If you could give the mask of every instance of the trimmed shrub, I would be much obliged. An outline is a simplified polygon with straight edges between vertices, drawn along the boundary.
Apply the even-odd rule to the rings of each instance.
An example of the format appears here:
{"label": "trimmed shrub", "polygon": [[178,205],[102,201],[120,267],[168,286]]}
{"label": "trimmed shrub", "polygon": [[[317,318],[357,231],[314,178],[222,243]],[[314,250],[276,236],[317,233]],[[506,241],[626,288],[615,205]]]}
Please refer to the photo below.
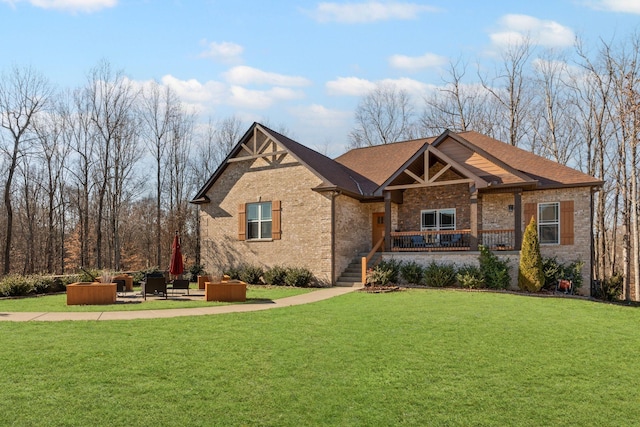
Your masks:
{"label": "trimmed shrub", "polygon": [[33,292],[36,294],[45,294],[49,293],[54,292],[55,282],[54,278],[50,276],[31,276],[26,279],[32,280]]}
{"label": "trimmed shrub", "polygon": [[386,286],[391,280],[393,273],[391,269],[385,268],[379,264],[372,268],[367,271],[366,280],[366,286]]}
{"label": "trimmed shrub", "polygon": [[231,280],[241,280],[240,277],[242,269],[242,267],[235,266],[231,266],[223,270],[223,274],[228,275]]}
{"label": "trimmed shrub", "polygon": [[481,245],[479,248],[480,252],[479,261],[480,269],[485,286],[490,289],[507,289],[510,284],[510,278],[509,274],[510,268],[508,261],[502,261],[486,247]]}
{"label": "trimmed shrub", "polygon": [[389,282],[393,283],[397,283],[399,278],[400,273],[400,269],[402,265],[402,261],[397,260],[393,259],[390,259],[385,261],[385,260],[381,261],[378,265],[381,269],[389,271]]}
{"label": "trimmed shrub", "polygon": [[188,272],[190,273],[190,281],[193,282],[197,282],[197,277],[198,275],[202,275],[205,271],[204,265],[200,264],[194,264],[188,268]]}
{"label": "trimmed shrub", "polygon": [[82,270],[79,274],[80,278],[79,282],[93,282],[95,278],[101,275],[100,271],[96,269],[85,269],[86,271]]}
{"label": "trimmed shrub", "polygon": [[450,264],[439,264],[432,261],[424,268],[423,273],[424,282],[429,286],[438,287],[445,287],[453,285],[456,279],[456,270],[454,265]]}
{"label": "trimmed shrub", "polygon": [[299,267],[295,267],[287,270],[287,273],[285,277],[285,281],[286,285],[290,286],[301,287],[309,287],[311,284],[314,277],[311,271],[305,268]]}
{"label": "trimmed shrub", "polygon": [[288,269],[282,266],[273,266],[264,272],[263,276],[265,283],[270,285],[277,286],[284,286],[286,283],[286,277]]}
{"label": "trimmed shrub", "polygon": [[596,286],[595,290],[595,294],[593,297],[607,301],[616,301],[620,299],[623,293],[624,276],[616,273],[609,278],[601,281],[599,281],[599,286]]}
{"label": "trimmed shrub", "polygon": [[533,217],[526,228],[523,235],[522,246],[518,274],[518,285],[521,290],[532,292],[539,292],[545,282],[542,259],[540,251],[537,229],[537,223]]}
{"label": "trimmed shrub", "polygon": [[414,284],[419,285],[424,284],[423,277],[423,269],[420,265],[413,261],[401,264],[400,273],[403,280],[410,284]]}
{"label": "trimmed shrub", "polygon": [[33,280],[23,276],[14,275],[10,275],[3,278],[0,282],[0,295],[5,297],[12,296],[24,296],[28,295],[33,292],[34,288],[33,284]]}
{"label": "trimmed shrub", "polygon": [[542,262],[544,278],[544,289],[554,290],[559,279],[563,279],[572,280],[574,291],[575,293],[582,286],[583,280],[581,272],[584,262],[578,260],[565,264],[559,263],[556,257],[552,257],[548,258],[543,258]]}
{"label": "trimmed shrub", "polygon": [[474,265],[464,265],[459,268],[456,277],[458,284],[462,287],[469,289],[473,289],[482,288],[484,284],[482,273],[479,267]]}
{"label": "trimmed shrub", "polygon": [[262,267],[258,266],[249,265],[245,265],[241,267],[239,275],[239,279],[248,284],[260,284],[262,276],[264,273]]}
{"label": "trimmed shrub", "polygon": [[562,278],[562,266],[558,261],[556,257],[551,257],[547,258],[542,258],[542,267],[544,278],[544,283],[543,288],[548,290],[555,289],[558,280]]}

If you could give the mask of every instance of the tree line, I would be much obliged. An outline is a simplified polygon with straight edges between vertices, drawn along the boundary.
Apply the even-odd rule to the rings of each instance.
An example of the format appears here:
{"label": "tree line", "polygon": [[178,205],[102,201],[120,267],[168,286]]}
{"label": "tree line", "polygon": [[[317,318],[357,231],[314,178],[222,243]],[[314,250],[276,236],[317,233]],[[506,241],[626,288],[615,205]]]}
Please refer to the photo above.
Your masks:
{"label": "tree line", "polygon": [[208,178],[244,131],[243,125],[235,116],[199,125],[196,115],[182,104],[174,91],[155,82],[137,85],[103,59],[88,73],[86,84],[74,89],[58,90],[40,73],[29,67],[13,67],[3,73],[0,85],[0,167],[2,171],[4,208],[0,214],[0,239],[3,255],[2,274],[63,273],[77,270],[79,266],[120,270],[154,268],[166,269],[169,263],[171,241],[176,230],[181,234],[183,251],[188,264],[200,263],[197,248],[197,210],[187,202]]}

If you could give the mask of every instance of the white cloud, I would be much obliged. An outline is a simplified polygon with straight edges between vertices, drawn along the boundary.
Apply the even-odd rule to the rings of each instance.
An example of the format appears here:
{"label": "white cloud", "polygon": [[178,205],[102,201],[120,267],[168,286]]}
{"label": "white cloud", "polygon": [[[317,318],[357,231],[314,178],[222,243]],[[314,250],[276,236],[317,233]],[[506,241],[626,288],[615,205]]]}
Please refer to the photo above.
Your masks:
{"label": "white cloud", "polygon": [[431,53],[427,53],[417,57],[413,57],[402,55],[394,55],[389,58],[389,63],[393,68],[402,69],[412,72],[418,71],[426,68],[437,67],[447,63],[447,58]]}
{"label": "white cloud", "polygon": [[105,8],[115,7],[119,0],[1,0],[14,6],[20,2],[26,1],[32,5],[44,9],[49,9],[66,11],[71,12],[81,12],[90,13],[98,11]]}
{"label": "white cloud", "polygon": [[598,0],[587,2],[587,5],[597,10],[602,10],[616,12],[629,13],[636,14],[640,14],[640,2],[637,0]]}
{"label": "white cloud", "polygon": [[437,12],[437,8],[421,4],[401,2],[388,2],[371,1],[360,3],[333,3],[327,2],[319,3],[316,9],[309,14],[318,22],[362,23],[390,20],[409,20],[416,19],[420,13],[427,12]]}
{"label": "white cloud", "polygon": [[295,91],[289,88],[275,87],[268,90],[253,90],[238,86],[230,86],[230,96],[227,103],[236,107],[255,109],[265,109],[271,107],[275,101],[290,100],[304,97],[303,93],[299,91]]}
{"label": "white cloud", "polygon": [[325,84],[328,94],[333,95],[363,96],[375,88],[375,83],[368,80],[355,77],[339,77],[337,80],[330,81]]}
{"label": "white cloud", "polygon": [[563,47],[572,45],[575,38],[573,31],[569,28],[562,25],[554,21],[546,20],[541,20],[532,16],[515,14],[510,14],[502,17],[500,21],[501,29],[490,35],[492,42],[497,45],[502,46],[517,44],[523,42],[527,37],[534,44],[550,47]]}
{"label": "white cloud", "polygon": [[309,80],[305,78],[297,76],[291,76],[263,71],[249,66],[237,66],[224,73],[224,77],[229,83],[237,85],[249,85],[253,84],[262,85],[289,86],[307,86],[311,84]]}
{"label": "white cloud", "polygon": [[326,83],[325,87],[330,95],[364,96],[376,88],[377,84],[387,84],[392,85],[401,90],[405,90],[413,96],[421,96],[433,90],[434,86],[415,80],[407,78],[393,79],[385,79],[377,81],[371,81],[354,77],[342,77]]}
{"label": "white cloud", "polygon": [[166,75],[160,80],[163,85],[171,87],[182,101],[200,111],[205,110],[207,105],[218,104],[223,103],[228,97],[228,91],[226,87],[223,83],[212,81],[205,82],[204,84],[194,79],[185,80],[181,80],[171,75]]}
{"label": "white cloud", "polygon": [[353,113],[337,110],[332,110],[318,104],[313,104],[306,106],[298,106],[289,110],[292,115],[306,122],[311,123],[325,127],[335,126],[336,122],[340,122],[351,119]]}
{"label": "white cloud", "polygon": [[208,42],[204,39],[202,43],[206,45],[206,50],[201,53],[199,57],[208,58],[212,58],[224,63],[236,63],[240,61],[244,48],[240,45],[230,42]]}

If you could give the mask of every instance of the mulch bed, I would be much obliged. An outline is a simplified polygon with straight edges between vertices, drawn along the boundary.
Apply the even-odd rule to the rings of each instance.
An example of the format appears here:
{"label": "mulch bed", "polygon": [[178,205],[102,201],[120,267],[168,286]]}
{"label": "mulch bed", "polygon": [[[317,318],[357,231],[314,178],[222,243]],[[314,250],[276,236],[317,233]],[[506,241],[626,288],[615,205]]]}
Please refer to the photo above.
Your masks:
{"label": "mulch bed", "polygon": [[397,286],[366,286],[359,290],[362,292],[371,293],[385,293],[392,292],[401,291],[404,289]]}

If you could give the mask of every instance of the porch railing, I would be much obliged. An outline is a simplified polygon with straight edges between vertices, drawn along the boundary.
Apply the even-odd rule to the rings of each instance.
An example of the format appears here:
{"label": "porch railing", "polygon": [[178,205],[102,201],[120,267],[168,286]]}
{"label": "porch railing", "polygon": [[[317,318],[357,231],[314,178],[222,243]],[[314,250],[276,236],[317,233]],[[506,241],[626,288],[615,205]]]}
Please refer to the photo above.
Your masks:
{"label": "porch railing", "polygon": [[428,231],[413,231],[391,232],[391,251],[449,251],[470,250],[470,236],[471,230],[466,229],[464,230],[450,230]]}
{"label": "porch railing", "polygon": [[479,236],[478,243],[493,251],[508,250],[515,250],[515,229],[500,229],[498,230],[479,230]]}
{"label": "porch railing", "polygon": [[[391,251],[466,251],[470,250],[471,234],[471,230],[466,229],[462,230],[417,231],[391,232]],[[486,247],[493,251],[500,250],[515,250],[515,234],[514,229],[501,229],[499,230],[478,230],[478,244]]]}
{"label": "porch railing", "polygon": [[382,247],[384,243],[384,236],[382,236],[378,242],[374,246],[370,252],[364,257],[361,258],[361,280],[363,285],[366,285],[366,279],[367,267],[369,262],[373,257],[380,247]]}

